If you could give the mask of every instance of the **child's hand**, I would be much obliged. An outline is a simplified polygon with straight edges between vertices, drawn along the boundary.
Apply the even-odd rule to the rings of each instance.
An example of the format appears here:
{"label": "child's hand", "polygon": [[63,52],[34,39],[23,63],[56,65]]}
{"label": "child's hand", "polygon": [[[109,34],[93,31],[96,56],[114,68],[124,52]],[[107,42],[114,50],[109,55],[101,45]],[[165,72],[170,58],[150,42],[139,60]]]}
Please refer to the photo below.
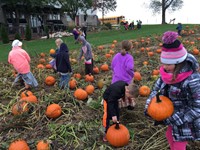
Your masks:
{"label": "child's hand", "polygon": [[117,116],[113,116],[112,119],[113,123],[117,123]]}

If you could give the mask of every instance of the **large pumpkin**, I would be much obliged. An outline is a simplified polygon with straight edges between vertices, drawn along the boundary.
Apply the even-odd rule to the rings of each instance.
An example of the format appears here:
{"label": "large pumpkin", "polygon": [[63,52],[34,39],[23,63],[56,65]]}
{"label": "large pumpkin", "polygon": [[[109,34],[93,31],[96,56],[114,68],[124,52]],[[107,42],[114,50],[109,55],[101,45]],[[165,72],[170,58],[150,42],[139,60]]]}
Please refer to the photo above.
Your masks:
{"label": "large pumpkin", "polygon": [[74,97],[79,100],[85,100],[88,96],[87,92],[84,90],[80,88],[78,89],[74,92]]}
{"label": "large pumpkin", "polygon": [[103,71],[109,71],[109,66],[106,64],[104,64],[99,68]]}
{"label": "large pumpkin", "polygon": [[51,86],[53,86],[54,85],[56,81],[54,77],[52,76],[48,76],[45,80],[46,85]]}
{"label": "large pumpkin", "polygon": [[15,115],[19,115],[23,113],[28,111],[28,103],[24,101],[20,101],[16,103],[15,103],[12,108],[12,114]]}
{"label": "large pumpkin", "polygon": [[139,93],[141,96],[145,96],[144,97],[149,95],[151,90],[150,89],[148,86],[141,86],[139,89]]}
{"label": "large pumpkin", "polygon": [[29,95],[31,96],[21,98],[20,101],[24,101],[32,103],[37,103],[38,101],[37,97],[34,95]]}
{"label": "large pumpkin", "polygon": [[10,145],[8,149],[9,150],[30,150],[30,149],[26,141],[21,139],[18,140],[14,141],[10,144]]}
{"label": "large pumpkin", "polygon": [[47,117],[52,118],[56,118],[60,116],[62,112],[62,110],[60,106],[61,105],[56,104],[52,104],[48,106],[45,113]]}
{"label": "large pumpkin", "polygon": [[89,82],[93,82],[94,80],[94,76],[92,75],[88,75],[88,73],[85,77],[85,81]]}
{"label": "large pumpkin", "polygon": [[44,69],[46,67],[42,64],[38,64],[37,67],[39,69]]}
{"label": "large pumpkin", "polygon": [[91,95],[94,91],[95,89],[93,85],[89,85],[87,87],[86,85],[85,91],[89,94],[87,95]]}
{"label": "large pumpkin", "polygon": [[109,128],[106,135],[108,141],[112,146],[117,147],[121,147],[127,145],[129,141],[130,137],[129,131],[128,130],[124,125],[120,124],[116,123],[118,124],[115,124],[109,127]]}
{"label": "large pumpkin", "polygon": [[99,73],[99,69],[96,65],[93,69],[93,73],[98,74]]}
{"label": "large pumpkin", "polygon": [[77,85],[77,81],[75,79],[71,79],[69,82],[69,85],[70,89],[75,89]]}
{"label": "large pumpkin", "polygon": [[23,91],[21,94],[21,98],[31,96],[29,95],[33,95],[33,93],[31,91],[27,90]]}
{"label": "large pumpkin", "polygon": [[44,67],[47,69],[52,69],[52,66],[49,64],[48,64]]}
{"label": "large pumpkin", "polygon": [[153,97],[148,107],[147,111],[149,116],[150,116],[157,121],[161,121],[166,119],[172,115],[174,111],[174,107],[172,101],[168,98],[165,96],[157,94],[155,97]]}
{"label": "large pumpkin", "polygon": [[49,142],[45,140],[42,140],[37,143],[37,148],[36,146],[37,150],[50,150]]}

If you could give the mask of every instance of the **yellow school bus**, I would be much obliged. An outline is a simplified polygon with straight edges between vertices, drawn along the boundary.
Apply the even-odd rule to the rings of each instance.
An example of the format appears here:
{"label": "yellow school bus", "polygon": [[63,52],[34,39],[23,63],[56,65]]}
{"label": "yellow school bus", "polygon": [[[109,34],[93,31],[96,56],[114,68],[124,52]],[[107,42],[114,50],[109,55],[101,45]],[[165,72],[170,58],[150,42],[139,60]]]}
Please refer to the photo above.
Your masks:
{"label": "yellow school bus", "polygon": [[102,24],[104,23],[102,22],[107,23],[111,23],[113,25],[120,24],[120,23],[125,21],[125,17],[123,16],[113,16],[111,17],[104,17],[104,19],[101,18],[99,19],[101,23]]}

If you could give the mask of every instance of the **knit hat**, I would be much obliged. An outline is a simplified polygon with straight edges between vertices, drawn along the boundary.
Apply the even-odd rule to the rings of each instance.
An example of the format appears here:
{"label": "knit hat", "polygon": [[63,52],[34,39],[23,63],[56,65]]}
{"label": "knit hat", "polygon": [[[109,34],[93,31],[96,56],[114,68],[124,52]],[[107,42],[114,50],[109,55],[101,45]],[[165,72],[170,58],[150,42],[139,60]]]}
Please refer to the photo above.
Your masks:
{"label": "knit hat", "polygon": [[12,47],[18,46],[22,46],[22,42],[18,40],[14,40],[12,43]]}
{"label": "knit hat", "polygon": [[187,51],[184,47],[182,43],[177,39],[178,35],[176,32],[170,31],[168,31],[164,33],[162,39],[163,43],[161,55],[161,59],[160,57],[162,63],[167,64],[178,64],[182,62],[186,59],[187,55]]}

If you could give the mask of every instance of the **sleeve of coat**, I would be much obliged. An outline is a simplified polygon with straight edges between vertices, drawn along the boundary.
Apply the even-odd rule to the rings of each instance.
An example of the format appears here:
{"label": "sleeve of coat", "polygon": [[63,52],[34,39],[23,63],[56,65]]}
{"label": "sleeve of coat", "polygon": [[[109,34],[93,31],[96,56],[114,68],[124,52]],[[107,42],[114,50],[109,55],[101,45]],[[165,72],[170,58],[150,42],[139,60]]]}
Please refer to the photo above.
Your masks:
{"label": "sleeve of coat", "polygon": [[188,99],[188,103],[186,107],[184,112],[177,112],[172,115],[172,116],[165,120],[166,124],[174,124],[178,126],[179,126],[187,122],[188,123],[193,122],[195,119],[200,118],[200,75],[198,74],[194,75],[193,75],[192,79],[189,81],[188,86],[188,90],[191,91],[187,93],[190,94],[191,94],[192,99]]}
{"label": "sleeve of coat", "polygon": [[69,59],[69,55],[67,54],[65,58],[66,60],[67,67],[69,70],[69,72],[72,72],[71,65]]}
{"label": "sleeve of coat", "polygon": [[133,67],[134,69],[134,64],[133,57],[131,57],[127,60],[126,71],[129,75],[133,77],[134,75],[134,71]]}
{"label": "sleeve of coat", "polygon": [[24,49],[24,55],[28,62],[30,63],[31,60],[29,55]]}

